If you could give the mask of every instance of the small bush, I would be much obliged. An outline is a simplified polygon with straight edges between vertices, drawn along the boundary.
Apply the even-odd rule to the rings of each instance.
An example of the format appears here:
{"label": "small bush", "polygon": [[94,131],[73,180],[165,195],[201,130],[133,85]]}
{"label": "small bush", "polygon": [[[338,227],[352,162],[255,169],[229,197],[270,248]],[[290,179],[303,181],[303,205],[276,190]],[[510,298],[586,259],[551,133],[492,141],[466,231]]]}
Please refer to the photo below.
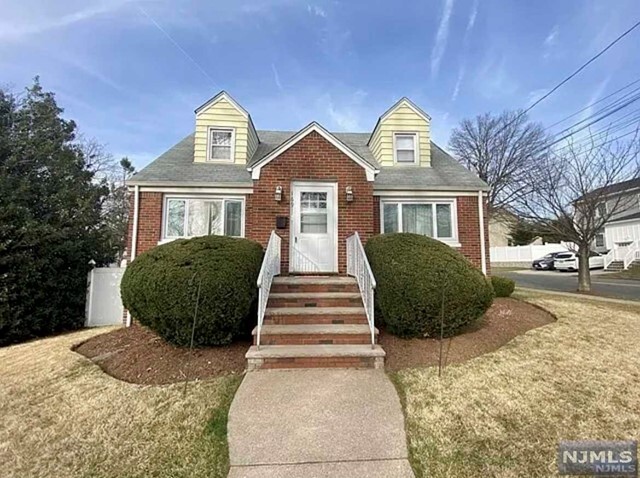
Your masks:
{"label": "small bush", "polygon": [[166,340],[177,345],[186,346],[190,344],[198,284],[201,280],[201,286],[194,343],[198,346],[227,344],[243,332],[257,294],[256,283],[263,255],[262,247],[257,243],[249,240],[219,236],[206,236],[187,240],[178,240],[154,248],[140,255],[127,267],[121,283],[121,293],[124,305],[131,313],[133,317],[156,332]]}
{"label": "small bush", "polygon": [[481,272],[468,262],[466,258],[449,246],[439,241],[420,235],[404,233],[378,235],[368,240],[365,249],[377,282],[375,297],[377,309],[389,332],[402,337],[440,336],[441,308],[444,294],[444,336],[452,336],[463,327],[479,319],[491,305],[493,298],[493,291],[490,283]]}
{"label": "small bush", "polygon": [[515,282],[511,279],[499,276],[491,276],[491,281],[496,297],[509,297],[513,292],[515,288]]}

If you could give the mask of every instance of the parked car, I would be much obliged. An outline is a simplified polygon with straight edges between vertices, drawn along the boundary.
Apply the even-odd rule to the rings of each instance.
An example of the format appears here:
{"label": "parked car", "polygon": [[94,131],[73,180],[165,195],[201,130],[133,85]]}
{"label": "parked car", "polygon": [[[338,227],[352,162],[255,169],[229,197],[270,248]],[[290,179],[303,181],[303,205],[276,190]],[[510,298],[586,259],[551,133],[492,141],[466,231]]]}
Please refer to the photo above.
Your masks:
{"label": "parked car", "polygon": [[532,262],[532,268],[538,270],[555,270],[554,263],[555,259],[559,254],[563,254],[565,252],[563,251],[559,252],[550,253],[541,258],[537,259]]}
{"label": "parked car", "polygon": [[[555,268],[559,271],[577,271],[578,269],[579,259],[576,252],[565,252],[567,253],[558,254],[555,259],[554,264]],[[589,269],[604,268],[604,255],[594,251],[590,251],[589,256]]]}

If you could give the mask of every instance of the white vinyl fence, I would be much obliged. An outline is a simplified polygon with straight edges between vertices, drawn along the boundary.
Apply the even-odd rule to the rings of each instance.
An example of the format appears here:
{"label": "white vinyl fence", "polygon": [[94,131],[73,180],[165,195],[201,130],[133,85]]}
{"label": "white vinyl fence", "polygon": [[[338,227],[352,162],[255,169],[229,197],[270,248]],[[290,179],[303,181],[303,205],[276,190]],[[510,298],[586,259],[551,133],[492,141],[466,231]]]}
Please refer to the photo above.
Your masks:
{"label": "white vinyl fence", "polygon": [[543,256],[550,253],[572,250],[574,244],[562,242],[564,243],[558,243],[539,245],[511,246],[490,247],[490,259],[491,263],[505,263],[530,262]]}
{"label": "white vinyl fence", "polygon": [[120,284],[125,268],[107,267],[105,268],[95,268],[89,273],[86,312],[86,320],[85,325],[89,327],[112,325],[118,325],[123,323],[123,317],[124,309],[120,295]]}

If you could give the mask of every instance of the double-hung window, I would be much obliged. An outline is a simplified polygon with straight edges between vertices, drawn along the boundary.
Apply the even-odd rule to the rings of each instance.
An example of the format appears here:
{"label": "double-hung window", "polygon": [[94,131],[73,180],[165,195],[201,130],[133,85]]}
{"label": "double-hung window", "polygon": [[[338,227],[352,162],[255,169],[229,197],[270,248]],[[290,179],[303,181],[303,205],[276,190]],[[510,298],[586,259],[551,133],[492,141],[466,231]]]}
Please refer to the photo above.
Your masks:
{"label": "double-hung window", "polygon": [[417,133],[395,133],[393,138],[394,146],[394,157],[396,163],[409,164],[415,164],[417,156]]}
{"label": "double-hung window", "polygon": [[165,203],[165,215],[163,233],[163,240],[209,235],[224,235],[236,237],[241,237],[243,233],[242,229],[243,219],[243,201],[239,199],[181,198],[168,197]]}
{"label": "double-hung window", "polygon": [[382,233],[403,232],[419,234],[439,239],[449,243],[458,243],[455,210],[455,200],[444,200],[440,201],[382,201]]}
{"label": "double-hung window", "polygon": [[211,161],[225,161],[232,162],[234,159],[234,130],[229,128],[209,128],[209,146],[208,159]]}

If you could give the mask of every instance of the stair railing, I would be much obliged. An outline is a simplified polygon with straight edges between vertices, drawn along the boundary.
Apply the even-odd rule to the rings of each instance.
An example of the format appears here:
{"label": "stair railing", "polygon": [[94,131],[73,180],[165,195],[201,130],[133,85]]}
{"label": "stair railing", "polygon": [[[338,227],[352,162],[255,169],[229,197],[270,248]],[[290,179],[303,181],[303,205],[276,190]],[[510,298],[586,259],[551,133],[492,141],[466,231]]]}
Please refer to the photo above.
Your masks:
{"label": "stair railing", "polygon": [[629,266],[636,258],[637,253],[640,251],[640,240],[636,240],[628,246],[627,251],[623,259],[623,266],[626,271]]}
{"label": "stair railing", "polygon": [[607,269],[611,263],[615,260],[615,248],[612,248],[604,257],[604,269]]}
{"label": "stair railing", "polygon": [[356,232],[347,238],[347,274],[356,278],[364,305],[367,319],[370,330],[372,348],[375,347],[374,305],[374,291],[376,287],[376,282],[359,236],[358,232]]}
{"label": "stair railing", "polygon": [[281,252],[281,238],[277,235],[275,231],[272,231],[269,239],[257,281],[257,286],[259,290],[258,305],[258,318],[256,342],[256,346],[260,348],[261,333],[271,285],[275,276],[280,274]]}

